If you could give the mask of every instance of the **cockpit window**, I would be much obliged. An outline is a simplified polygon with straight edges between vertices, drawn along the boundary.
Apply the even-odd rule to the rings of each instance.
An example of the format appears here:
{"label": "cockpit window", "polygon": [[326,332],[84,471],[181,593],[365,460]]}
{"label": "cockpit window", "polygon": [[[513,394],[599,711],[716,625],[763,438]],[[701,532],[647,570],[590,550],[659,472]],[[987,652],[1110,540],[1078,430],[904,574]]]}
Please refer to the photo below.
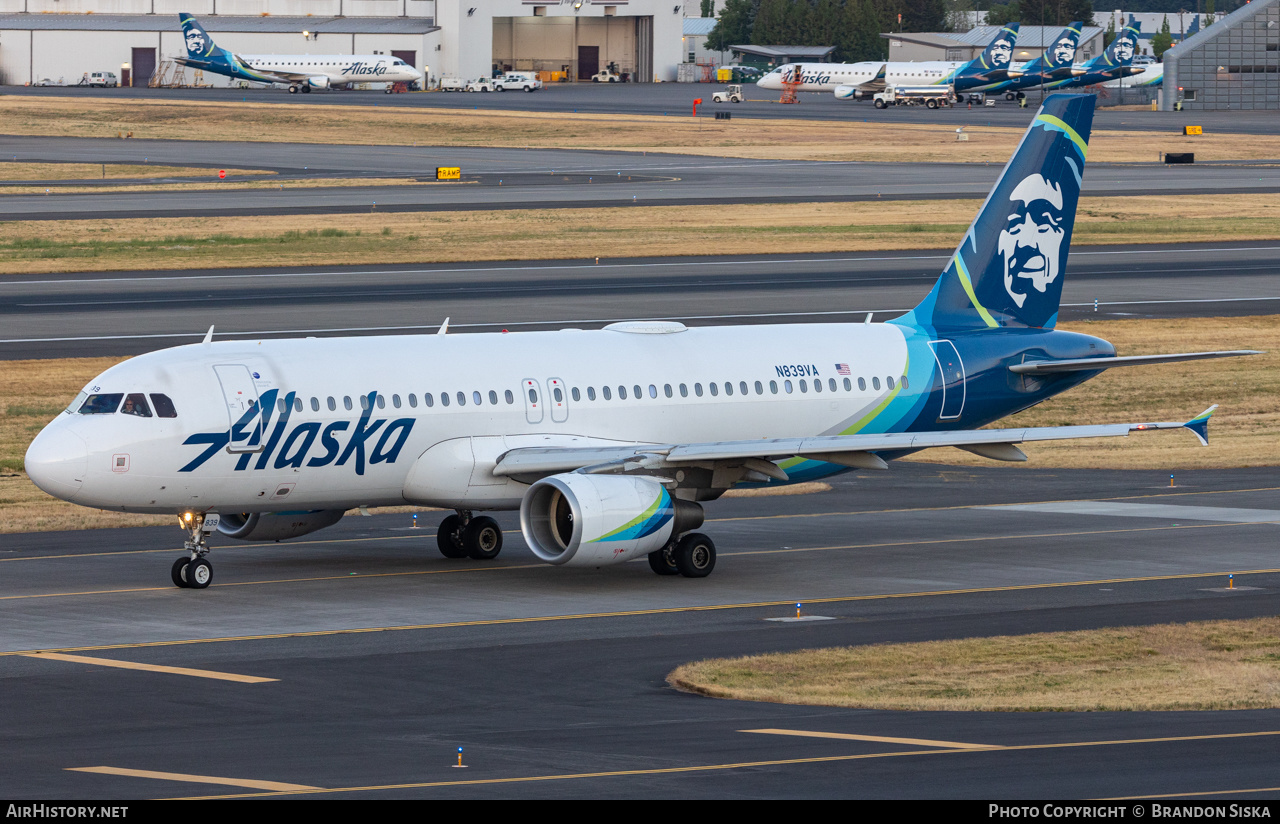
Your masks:
{"label": "cockpit window", "polygon": [[176,408],[170,398],[166,394],[153,393],[149,394],[157,416],[163,418],[177,418]]}
{"label": "cockpit window", "polygon": [[88,397],[88,393],[81,391],[68,406],[65,411],[66,413],[71,414],[78,411],[86,398]]}
{"label": "cockpit window", "polygon": [[120,410],[121,414],[133,415],[141,417],[153,417],[145,397],[144,393],[133,393],[127,395]]}
{"label": "cockpit window", "polygon": [[123,397],[123,393],[113,393],[109,394],[98,394],[89,396],[81,406],[79,410],[80,414],[111,414],[115,413]]}

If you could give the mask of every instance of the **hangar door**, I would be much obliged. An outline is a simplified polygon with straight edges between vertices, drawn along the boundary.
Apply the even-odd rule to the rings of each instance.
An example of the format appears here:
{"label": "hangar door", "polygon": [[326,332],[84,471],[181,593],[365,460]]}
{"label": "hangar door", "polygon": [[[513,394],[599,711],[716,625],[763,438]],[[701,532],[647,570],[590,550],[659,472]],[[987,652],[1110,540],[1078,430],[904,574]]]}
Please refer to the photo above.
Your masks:
{"label": "hangar door", "polygon": [[155,71],[156,63],[156,48],[132,48],[131,69],[131,85],[135,87],[146,87]]}
{"label": "hangar door", "polygon": [[493,68],[503,71],[565,72],[564,79],[588,81],[599,69],[612,68],[632,81],[652,81],[652,18],[616,16],[598,17],[534,16],[530,17],[496,17],[493,21]]}

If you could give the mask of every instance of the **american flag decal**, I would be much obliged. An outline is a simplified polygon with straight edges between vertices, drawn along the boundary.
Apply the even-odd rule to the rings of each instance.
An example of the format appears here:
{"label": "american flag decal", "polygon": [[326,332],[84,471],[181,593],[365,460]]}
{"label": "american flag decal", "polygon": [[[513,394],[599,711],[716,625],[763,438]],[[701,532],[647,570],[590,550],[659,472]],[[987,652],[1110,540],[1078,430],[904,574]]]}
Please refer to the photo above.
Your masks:
{"label": "american flag decal", "polygon": [[842,376],[848,376],[851,374],[849,365],[844,363],[836,363],[835,366],[837,373]]}

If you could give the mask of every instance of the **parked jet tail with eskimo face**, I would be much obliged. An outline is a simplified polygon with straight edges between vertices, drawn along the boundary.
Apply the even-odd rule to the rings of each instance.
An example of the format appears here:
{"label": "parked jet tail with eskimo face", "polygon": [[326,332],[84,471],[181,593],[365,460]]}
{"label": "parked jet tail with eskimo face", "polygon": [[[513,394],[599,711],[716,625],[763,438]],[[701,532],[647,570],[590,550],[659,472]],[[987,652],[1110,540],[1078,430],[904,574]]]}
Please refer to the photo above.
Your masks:
{"label": "parked jet tail with eskimo face", "polygon": [[893,459],[928,448],[953,446],[996,460],[1026,460],[1020,442],[1125,436],[1137,430],[1186,428],[1206,440],[1208,412],[1187,421],[1001,429],[983,426],[1051,397],[1112,367],[1247,354],[1221,351],[1121,358],[1100,338],[1055,329],[1093,116],[1092,95],[1051,95],[1044,103],[934,288],[915,309],[889,322],[790,324],[691,328],[675,322],[625,321],[594,331],[422,335],[227,341],[206,340],[129,359],[92,379],[66,409],[37,436],[26,453],[26,471],[39,488],[76,504],[120,511],[174,514],[188,534],[185,554],[172,563],[172,580],[179,587],[203,588],[211,581],[210,534],[251,541],[289,539],[332,525],[350,508],[412,504],[456,510],[438,526],[436,545],[447,558],[493,559],[502,548],[502,530],[483,510],[519,509],[523,536],[533,555],[552,565],[603,566],[645,557],[656,574],[704,578],[716,564],[715,544],[700,528],[704,505],[738,484],[785,484],[857,469],[887,469]]}
{"label": "parked jet tail with eskimo face", "polygon": [[1136,52],[1141,23],[1131,18],[1129,22],[1117,35],[1110,45],[1101,54],[1081,66],[1077,66],[1071,77],[1051,81],[1044,84],[1046,89],[1058,90],[1099,84],[1122,77],[1140,74],[1143,68],[1132,65]]}
{"label": "parked jet tail with eskimo face", "polygon": [[423,73],[398,58],[386,55],[238,55],[217,45],[198,20],[188,13],[180,13],[179,18],[183,28],[186,56],[174,58],[179,64],[241,80],[270,84],[287,84],[291,93],[333,88],[356,82],[409,83],[422,81]]}

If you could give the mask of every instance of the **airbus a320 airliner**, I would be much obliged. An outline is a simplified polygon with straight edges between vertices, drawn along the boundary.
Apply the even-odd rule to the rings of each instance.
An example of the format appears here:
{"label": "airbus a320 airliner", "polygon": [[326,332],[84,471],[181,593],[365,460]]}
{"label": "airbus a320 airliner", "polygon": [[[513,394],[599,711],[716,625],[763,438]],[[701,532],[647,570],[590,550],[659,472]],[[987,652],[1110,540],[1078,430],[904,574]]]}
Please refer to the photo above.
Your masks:
{"label": "airbus a320 airliner", "polygon": [[250,541],[289,539],[334,524],[351,508],[412,504],[454,509],[438,528],[437,547],[448,557],[494,558],[502,547],[502,531],[482,510],[519,509],[522,534],[535,556],[551,564],[605,566],[645,556],[658,575],[707,576],[717,562],[714,542],[701,532],[703,505],[736,485],[803,481],[856,469],[885,469],[894,458],[931,447],[955,446],[995,460],[1026,460],[1016,444],[1043,440],[1121,436],[1137,430],[1187,427],[1205,442],[1209,411],[1189,421],[979,430],[1114,367],[1246,354],[1227,351],[1119,358],[1106,340],[1054,329],[1093,117],[1094,97],[1058,94],[1048,97],[939,280],[917,308],[887,323],[809,324],[690,328],[676,322],[624,321],[593,331],[212,341],[172,348],[130,359],[101,373],[37,436],[26,453],[26,471],[39,488],[70,502],[115,511],[175,514],[188,534],[185,553],[171,567],[175,585],[203,589],[212,578],[207,537],[214,533]]}

